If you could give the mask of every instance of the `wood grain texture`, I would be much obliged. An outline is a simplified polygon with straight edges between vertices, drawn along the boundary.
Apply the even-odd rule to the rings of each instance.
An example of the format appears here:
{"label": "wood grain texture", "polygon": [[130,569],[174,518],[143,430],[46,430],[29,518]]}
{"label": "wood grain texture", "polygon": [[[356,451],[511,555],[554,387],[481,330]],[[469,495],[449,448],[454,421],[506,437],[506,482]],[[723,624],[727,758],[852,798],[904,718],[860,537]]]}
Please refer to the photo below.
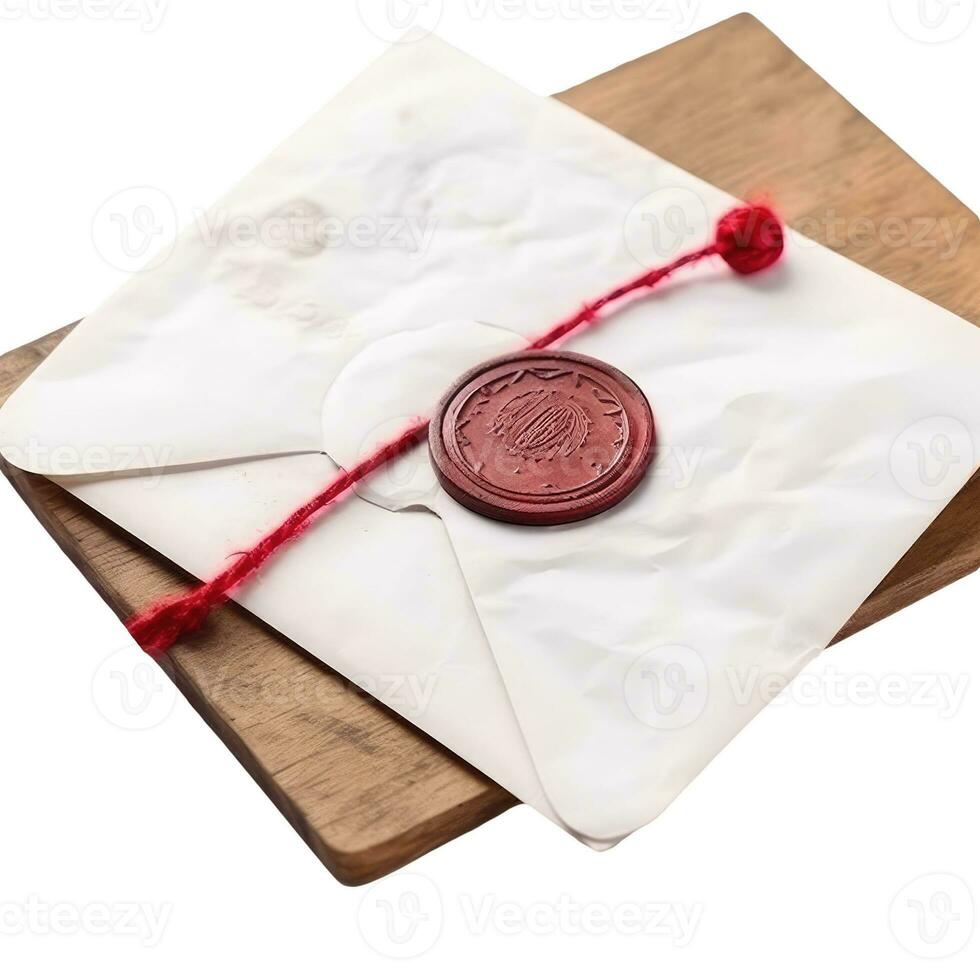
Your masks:
{"label": "wood grain texture", "polygon": [[[373,880],[510,807],[516,802],[508,793],[342,678],[277,635],[238,607],[221,609],[206,630],[183,643],[161,662],[179,688],[261,786],[328,869],[346,885]],[[185,587],[191,580],[167,561],[127,536],[125,532],[46,479],[12,468],[0,458],[0,467],[44,526],[118,615],[123,619],[152,599]],[[0,358],[0,404],[67,333],[69,326]]]}
{"label": "wood grain texture", "polygon": [[[785,220],[798,231],[980,326],[980,226],[976,216],[807,66],[751,15],[743,14],[565,92],[558,98],[674,163],[741,198],[770,197]],[[980,472],[965,487],[840,630],[835,642],[980,567]]]}
{"label": "wood grain texture", "polygon": [[[975,323],[980,322],[980,235],[975,217],[750,16],[742,15],[570,90],[557,98],[737,196],[766,192],[796,228]],[[176,683],[329,869],[344,883],[368,882],[488,819],[516,802],[504,790],[239,609],[230,606],[218,611],[207,630],[176,648],[164,664]],[[39,519],[119,616],[125,617],[151,599],[188,583],[185,575],[51,483],[3,464],[3,470]],[[838,635],[844,637],[980,566],[980,482],[973,480],[871,595]],[[4,400],[65,335],[68,327],[0,358],[0,401]],[[941,223],[960,241],[955,249],[945,247]]]}

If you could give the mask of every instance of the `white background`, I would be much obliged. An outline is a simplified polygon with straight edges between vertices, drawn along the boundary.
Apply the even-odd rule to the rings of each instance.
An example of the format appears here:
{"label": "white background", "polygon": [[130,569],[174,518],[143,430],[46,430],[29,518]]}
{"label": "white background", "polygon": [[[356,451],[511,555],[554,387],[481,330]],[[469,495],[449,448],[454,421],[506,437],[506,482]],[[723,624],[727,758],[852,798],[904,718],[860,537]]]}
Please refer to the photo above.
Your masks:
{"label": "white background", "polygon": [[[339,886],[194,712],[149,673],[124,631],[4,482],[0,487],[4,647],[0,707],[5,799],[0,815],[0,969],[9,977],[162,977],[220,969],[238,977],[371,975],[395,966],[408,976],[498,977],[504,969],[565,975],[796,976],[973,977],[980,962],[980,933],[972,933],[980,887],[978,768],[980,690],[975,682],[977,577],[970,577],[829,651],[798,681],[788,702],[766,710],[655,823],[607,854],[593,854],[525,807],[514,810],[369,889]],[[135,184],[163,188],[182,212],[210,203],[383,49],[384,1],[313,3],[298,0],[0,0],[0,350],[14,347],[88,312],[124,278],[92,246],[92,220],[107,197]],[[974,0],[882,0],[802,2],[654,1],[643,18],[627,0],[419,0],[416,13],[449,40],[540,93],[560,90],[748,7],[813,67],[975,210],[979,196],[975,97],[980,81],[980,20]],[[128,671],[149,707],[135,721],[120,702],[112,670]],[[914,680],[914,697],[895,693],[902,681]],[[417,954],[399,964],[389,954]]]}

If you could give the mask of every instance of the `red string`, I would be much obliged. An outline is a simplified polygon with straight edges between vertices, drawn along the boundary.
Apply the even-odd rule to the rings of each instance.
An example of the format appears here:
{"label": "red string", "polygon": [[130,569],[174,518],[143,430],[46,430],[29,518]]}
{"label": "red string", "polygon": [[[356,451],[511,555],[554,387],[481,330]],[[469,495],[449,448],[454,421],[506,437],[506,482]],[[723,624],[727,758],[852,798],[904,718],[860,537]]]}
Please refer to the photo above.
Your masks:
{"label": "red string", "polygon": [[[183,635],[201,627],[211,612],[228,601],[234,591],[253,575],[282,547],[303,533],[361,480],[424,440],[430,420],[419,417],[406,431],[339,475],[322,490],[216,576],[181,595],[163,599],[131,618],[126,624],[131,634],[146,652],[157,657],[165,652]],[[778,218],[766,206],[756,205],[734,209],[719,220],[714,243],[680,257],[665,266],[650,270],[583,306],[578,312],[526,344],[529,350],[545,349],[575,330],[595,323],[604,307],[637,291],[652,289],[680,269],[714,255],[722,257],[736,273],[748,275],[773,265],[783,251],[783,230]]]}

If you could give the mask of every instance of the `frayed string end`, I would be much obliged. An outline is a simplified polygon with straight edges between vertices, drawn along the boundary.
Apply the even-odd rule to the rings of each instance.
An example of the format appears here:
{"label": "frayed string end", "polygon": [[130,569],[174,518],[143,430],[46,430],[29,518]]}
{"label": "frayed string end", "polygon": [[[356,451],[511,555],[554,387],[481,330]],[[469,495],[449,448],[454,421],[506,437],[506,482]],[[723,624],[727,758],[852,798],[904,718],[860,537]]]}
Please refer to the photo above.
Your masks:
{"label": "frayed string end", "polygon": [[144,651],[155,657],[161,657],[183,635],[201,628],[212,610],[229,600],[230,594],[258,572],[281,548],[300,535],[322,514],[361,480],[422,441],[428,429],[428,419],[414,419],[402,433],[348,470],[340,472],[321,492],[297,509],[248,551],[240,552],[232,564],[213,579],[197,586],[185,594],[164,599],[126,621],[127,629]]}
{"label": "frayed string end", "polygon": [[[418,444],[426,435],[428,419],[415,419],[404,432],[337,477],[317,495],[294,512],[250,550],[241,554],[234,563],[210,582],[199,585],[184,595],[165,599],[130,619],[126,624],[132,636],[149,655],[160,658],[182,635],[200,629],[211,611],[228,600],[229,594],[258,570],[283,546],[304,532],[332,504],[368,475]],[[780,220],[770,208],[759,204],[736,207],[721,218],[717,225],[714,243],[681,256],[667,265],[647,271],[582,307],[575,315],[528,342],[526,350],[546,349],[573,331],[601,321],[600,313],[609,305],[635,293],[648,291],[685,267],[694,265],[712,256],[720,256],[737,274],[748,275],[764,270],[779,260],[784,248],[784,232]]]}

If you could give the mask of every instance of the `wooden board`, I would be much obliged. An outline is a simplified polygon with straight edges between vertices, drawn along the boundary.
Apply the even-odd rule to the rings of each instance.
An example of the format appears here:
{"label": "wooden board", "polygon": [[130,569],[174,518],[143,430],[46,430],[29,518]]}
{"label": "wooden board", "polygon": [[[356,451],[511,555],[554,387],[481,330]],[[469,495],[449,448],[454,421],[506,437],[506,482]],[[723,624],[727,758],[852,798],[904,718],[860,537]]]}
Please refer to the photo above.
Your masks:
{"label": "wooden board", "polygon": [[[980,235],[976,218],[749,15],[742,15],[563,93],[558,98],[698,175],[741,197],[767,191],[791,225],[977,324],[980,320]],[[505,791],[234,606],[220,611],[206,631],[176,648],[164,664],[176,683],[330,870],[344,883],[368,882],[489,819],[515,802]],[[188,582],[185,576],[48,481],[4,466],[4,472],[51,534],[120,617]],[[844,637],[980,566],[980,481],[974,478],[838,634]],[[4,400],[65,335],[67,328],[0,358],[0,401]],[[936,230],[942,221],[963,236],[957,250],[948,256]],[[935,245],[923,244],[922,227],[934,221]]]}

